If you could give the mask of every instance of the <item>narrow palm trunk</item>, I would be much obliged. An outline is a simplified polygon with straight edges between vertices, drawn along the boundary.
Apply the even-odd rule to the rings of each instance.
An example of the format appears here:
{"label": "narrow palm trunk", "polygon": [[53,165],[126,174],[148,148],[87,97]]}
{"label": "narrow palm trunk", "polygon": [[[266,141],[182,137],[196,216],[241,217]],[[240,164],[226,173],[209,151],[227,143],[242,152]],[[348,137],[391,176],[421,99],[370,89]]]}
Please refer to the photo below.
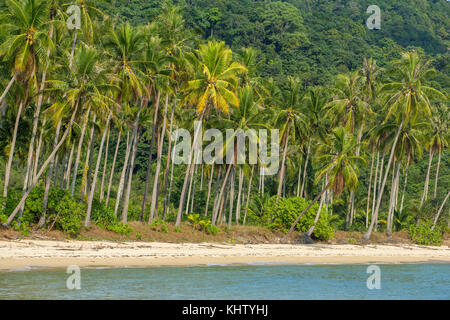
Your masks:
{"label": "narrow palm trunk", "polygon": [[433,151],[432,147],[430,147],[429,156],[429,160],[426,178],[424,186],[424,190],[421,199],[420,206],[421,208],[425,200],[427,200],[428,195],[428,191],[430,175],[432,163],[433,155]]}
{"label": "narrow palm trunk", "polygon": [[168,175],[171,157],[170,157],[172,149],[172,135],[173,123],[175,108],[176,98],[175,96],[175,101],[172,110],[170,124],[169,128],[168,141],[169,144],[168,147],[166,166],[164,178],[164,200],[163,217],[163,221],[165,221],[166,216],[166,212],[168,205],[167,199],[168,179]]}
{"label": "narrow palm trunk", "polygon": [[235,177],[235,167],[233,164],[232,174],[230,182],[230,198],[228,224],[228,228],[231,228],[232,220],[233,209],[234,199],[234,195]]}
{"label": "narrow palm trunk", "polygon": [[436,198],[437,194],[437,189],[438,183],[439,173],[441,158],[442,150],[439,150],[438,156],[438,160],[436,169],[436,173],[434,189],[434,196],[432,197]]}
{"label": "narrow palm trunk", "polygon": [[107,194],[106,197],[105,206],[108,207],[109,200],[111,187],[113,178],[114,177],[115,167],[117,156],[120,144],[121,137],[121,133],[119,129],[119,131],[116,146],[114,156],[109,179]]}
{"label": "narrow palm trunk", "polygon": [[68,189],[68,188],[70,184],[70,174],[72,165],[73,157],[75,146],[75,144],[72,144],[72,145],[68,161],[67,167],[64,178],[65,183],[64,185],[64,189]]}
{"label": "narrow palm trunk", "polygon": [[249,181],[248,188],[247,198],[245,212],[244,211],[244,216],[243,225],[247,224],[246,223],[247,214],[249,205],[250,198],[252,186],[252,181],[254,172],[254,168],[255,166],[253,164],[252,168]]}
{"label": "narrow palm trunk", "polygon": [[279,182],[278,186],[277,195],[279,197],[281,197],[282,192],[282,188],[285,175],[285,167],[287,154],[289,142],[289,127],[290,129],[289,122],[286,131],[285,139],[283,156],[282,160],[280,173],[279,176]]}
{"label": "narrow palm trunk", "polygon": [[[167,205],[169,208],[170,204],[171,196],[173,181],[174,163],[174,161],[172,161],[170,177],[169,188],[167,199]],[[175,145],[172,154],[172,160],[173,160],[175,153],[175,149],[176,151]],[[177,141],[178,137],[178,133],[177,133],[174,141]]]}
{"label": "narrow palm trunk", "polygon": [[[192,161],[193,155],[200,133],[200,126],[198,126],[197,130],[195,130],[193,143],[191,147],[191,151],[189,156],[188,163],[186,170],[184,181],[180,198],[180,202],[177,215],[175,226],[179,226],[181,222],[181,219],[184,207],[184,203],[187,189],[187,187],[189,180],[190,169],[193,165]],[[199,121],[203,122],[204,110],[200,116]]]}
{"label": "narrow palm trunk", "polygon": [[83,143],[84,137],[86,130],[88,119],[90,111],[90,107],[86,113],[83,123],[79,142],[78,144],[77,153],[74,166],[72,179],[71,194],[74,195],[75,188],[78,171],[78,169],[81,157]]}
{"label": "narrow palm trunk", "polygon": [[[313,224],[308,230],[306,233],[307,236],[310,237],[311,237],[312,234],[319,219],[323,205],[325,198],[326,191],[325,193],[321,198],[321,199],[318,210],[315,217]],[[323,183],[322,188],[324,185]]]}
{"label": "narrow palm trunk", "polygon": [[[43,212],[41,216],[38,224],[38,228],[40,228],[44,227],[46,220],[46,215],[48,203],[49,194],[51,182],[51,180],[53,173],[53,169],[55,161],[55,159],[52,159],[50,163],[47,175],[45,186],[43,201],[43,207],[42,205]],[[57,126],[54,138],[54,143],[53,147],[57,147],[56,146],[58,142],[61,125],[61,121],[59,121],[57,125]],[[20,217],[20,213],[19,211],[19,215]]]}
{"label": "narrow palm trunk", "polygon": [[[89,228],[90,224],[90,220],[92,209],[93,200],[95,192],[98,174],[101,161],[104,143],[109,130],[109,124],[111,116],[111,111],[108,115],[106,122],[99,149],[98,154],[94,175],[90,192],[89,193],[88,204],[87,208],[85,221],[84,226]],[[107,149],[106,152],[104,153],[107,153]]]}
{"label": "narrow palm trunk", "polygon": [[307,153],[303,173],[302,185],[300,193],[300,197],[304,197],[304,196],[306,181],[307,168],[309,160],[311,144],[311,138],[310,136],[307,149]]}
{"label": "narrow palm trunk", "polygon": [[209,203],[211,192],[212,183],[213,179],[214,171],[214,164],[213,162],[211,169],[210,177],[208,185],[208,189],[207,200],[205,208],[205,217],[207,217],[209,208]]}
{"label": "narrow palm trunk", "polygon": [[39,165],[40,159],[40,155],[42,147],[43,139],[44,132],[47,119],[48,118],[44,117],[41,127],[40,136],[39,135],[39,140],[36,151],[35,160],[33,166],[33,174],[30,182],[34,179],[37,173],[37,169]]}
{"label": "narrow palm trunk", "polygon": [[373,149],[372,151],[371,165],[370,174],[368,188],[367,204],[366,209],[366,220],[365,218],[366,230],[368,227],[369,210],[370,204],[371,188],[372,184],[372,180],[374,163],[375,153]]}
{"label": "narrow palm trunk", "polygon": [[403,210],[405,196],[407,188],[408,174],[409,167],[410,163],[410,158],[408,155],[408,159],[407,164],[405,170],[405,176],[402,195],[400,206],[400,208],[399,212],[402,212]]}
{"label": "narrow palm trunk", "polygon": [[17,77],[18,73],[16,71],[13,76],[8,83],[5,89],[0,98],[0,104],[2,104],[7,95],[10,90],[11,87],[15,81]]}
{"label": "narrow palm trunk", "polygon": [[150,215],[149,223],[153,223],[154,214],[157,209],[158,205],[158,186],[159,178],[161,167],[162,151],[164,140],[164,135],[166,128],[167,111],[169,100],[169,96],[170,95],[166,94],[165,104],[164,109],[163,122],[160,135],[160,140],[157,151],[157,162],[156,169],[154,177],[154,181],[152,195]]}
{"label": "narrow palm trunk", "polygon": [[391,193],[389,209],[387,223],[386,235],[390,238],[392,237],[392,226],[396,200],[397,187],[397,183],[400,166],[400,161],[396,166],[396,163],[394,162],[392,174]]}
{"label": "narrow palm trunk", "polygon": [[78,29],[75,29],[74,31],[74,35],[72,43],[71,53],[69,61],[69,67],[72,68],[73,62],[74,53],[77,40],[77,37]]}
{"label": "narrow palm trunk", "polygon": [[15,147],[16,143],[19,124],[22,112],[24,107],[25,102],[24,100],[19,104],[19,109],[17,113],[12,139],[10,147],[10,151],[7,164],[5,170],[5,179],[4,184],[3,197],[6,198],[8,194],[8,190],[11,171],[12,166],[12,162],[14,158]]}
{"label": "narrow palm trunk", "polygon": [[85,170],[86,177],[86,183],[84,189],[84,195],[86,195],[86,199],[90,198],[89,197],[89,193],[91,188],[92,180],[92,172],[94,156],[94,150],[95,144],[94,146],[95,138],[96,116],[96,114],[94,114],[92,127],[89,147],[86,160],[86,166],[87,170]]}
{"label": "narrow palm trunk", "polygon": [[49,164],[53,159],[55,155],[59,149],[65,141],[68,135],[72,128],[73,123],[78,110],[79,99],[77,99],[74,110],[68,124],[66,129],[61,139],[58,144],[53,150],[50,155],[43,164],[41,168],[32,183],[32,184],[25,193],[16,207],[8,218],[7,222],[2,225],[8,227],[16,215],[19,211],[24,205],[27,198],[33,189],[39,179],[43,173],[47,168]]}
{"label": "narrow palm trunk", "polygon": [[301,179],[301,174],[302,172],[301,165],[299,165],[298,176],[297,185],[297,189],[296,196],[299,197],[300,195]]}
{"label": "narrow palm trunk", "polygon": [[129,137],[129,131],[127,134],[127,144],[124,162],[119,182],[116,198],[114,213],[117,217],[117,214],[120,202],[121,202],[124,185],[127,171],[128,167],[128,162],[131,150],[131,146],[132,146],[134,140],[134,136],[132,134],[131,141],[130,141]]}
{"label": "narrow palm trunk", "polygon": [[212,222],[213,226],[216,222],[218,212],[221,206],[221,200],[223,197],[224,192],[231,169],[232,165],[230,164],[226,172],[222,185],[219,195],[218,200],[219,198],[217,205],[213,210]]}
{"label": "narrow palm trunk", "polygon": [[238,194],[236,208],[236,224],[239,224],[241,209],[241,199],[243,184],[243,176],[244,172],[243,172],[242,168],[239,168],[239,179],[238,190]]}
{"label": "narrow palm trunk", "polygon": [[[197,179],[197,175],[199,167],[199,165],[194,166],[195,169],[194,172],[193,180],[191,181],[192,183],[192,194],[190,210],[191,214],[193,212],[195,196],[196,185]],[[188,198],[189,200],[189,197]]]}
{"label": "narrow palm trunk", "polygon": [[364,234],[363,238],[366,240],[369,240],[374,226],[376,221],[378,220],[378,211],[380,207],[384,189],[387,179],[389,172],[390,167],[393,160],[394,155],[399,136],[401,132],[403,125],[403,121],[402,121],[397,131],[392,147],[386,170],[383,181],[381,185],[380,191],[378,196],[376,208],[376,213],[373,220],[372,220],[368,231]]}
{"label": "narrow palm trunk", "polygon": [[126,192],[124,196],[122,215],[122,222],[127,224],[127,220],[129,201],[129,196],[130,198],[132,179],[133,175],[135,158],[139,141],[139,135],[138,131],[140,115],[143,107],[146,102],[146,98],[141,98],[141,102],[137,111],[136,117],[133,128],[133,136],[131,145],[133,146],[128,173],[128,182]]}
{"label": "narrow palm trunk", "polygon": [[103,170],[101,183],[100,192],[100,202],[102,202],[104,198],[104,185],[106,173],[107,164],[109,148],[110,132],[109,126],[107,136],[105,153],[103,165]]}
{"label": "narrow palm trunk", "polygon": [[151,171],[151,166],[153,151],[153,144],[154,144],[157,127],[157,119],[159,107],[161,93],[162,92],[158,91],[155,104],[155,111],[154,115],[152,132],[152,136],[150,144],[150,148],[149,152],[147,168],[146,180],[143,198],[139,220],[142,221],[145,212],[148,192],[149,187],[150,183]]}
{"label": "narrow palm trunk", "polygon": [[127,187],[124,196],[122,214],[122,223],[126,224],[127,222],[128,212],[130,193],[131,193],[132,181],[134,166],[135,159],[137,150],[137,147],[139,139],[139,133],[137,132],[135,136],[130,162],[128,170],[128,178]]}
{"label": "narrow palm trunk", "polygon": [[432,228],[430,229],[434,230],[434,228],[435,228],[440,215],[447,201],[450,196],[450,191],[449,191],[446,196],[435,217]]}
{"label": "narrow palm trunk", "polygon": [[283,241],[287,240],[294,230],[294,229],[302,216],[319,200],[329,187],[331,185],[329,184],[324,188],[322,190],[307,207],[303,212],[301,212],[292,225],[290,229],[287,234],[283,237],[282,241]]}

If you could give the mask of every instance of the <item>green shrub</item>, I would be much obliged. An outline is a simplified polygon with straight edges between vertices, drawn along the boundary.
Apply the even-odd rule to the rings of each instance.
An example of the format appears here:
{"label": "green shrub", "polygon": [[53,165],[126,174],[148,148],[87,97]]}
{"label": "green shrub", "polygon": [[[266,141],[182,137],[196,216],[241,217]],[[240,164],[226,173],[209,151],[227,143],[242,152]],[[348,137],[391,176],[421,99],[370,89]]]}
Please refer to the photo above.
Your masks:
{"label": "green shrub", "polygon": [[409,233],[411,240],[420,245],[427,245],[440,246],[442,243],[442,231],[438,225],[434,230],[431,229],[433,224],[432,220],[426,220],[421,222],[417,226],[416,224],[410,225],[409,229]]}
{"label": "green shrub", "polygon": [[114,214],[114,212],[112,208],[107,207],[102,203],[97,200],[93,200],[92,209],[91,219],[99,226],[105,228],[110,225],[116,224],[118,221],[117,217]]}
{"label": "green shrub", "polygon": [[127,224],[125,224],[121,222],[118,223],[109,225],[105,228],[108,230],[119,234],[124,235],[128,237],[131,233],[133,231],[134,231],[132,227]]}
{"label": "green shrub", "polygon": [[169,233],[167,226],[165,222],[166,221],[164,221],[160,219],[157,219],[152,222],[151,226],[156,227],[158,231],[160,231],[166,233],[166,234]]}
{"label": "green shrub", "polygon": [[[263,208],[264,215],[260,219],[261,223],[273,230],[281,231],[286,233],[299,215],[311,203],[300,197],[286,198],[279,198],[277,204],[277,197],[273,196]],[[312,235],[314,238],[327,241],[333,237],[334,231],[330,224],[330,219],[326,212],[325,208],[322,208],[320,216]],[[315,217],[319,207],[319,203],[315,203],[300,219],[296,226],[296,231],[305,232],[313,225]]]}
{"label": "green shrub", "polygon": [[207,219],[203,220],[200,219],[200,215],[198,214],[192,214],[188,215],[188,220],[192,225],[195,229],[200,229],[200,230],[205,232],[208,234],[217,235],[219,231],[219,228],[214,225],[212,225],[211,220]]}

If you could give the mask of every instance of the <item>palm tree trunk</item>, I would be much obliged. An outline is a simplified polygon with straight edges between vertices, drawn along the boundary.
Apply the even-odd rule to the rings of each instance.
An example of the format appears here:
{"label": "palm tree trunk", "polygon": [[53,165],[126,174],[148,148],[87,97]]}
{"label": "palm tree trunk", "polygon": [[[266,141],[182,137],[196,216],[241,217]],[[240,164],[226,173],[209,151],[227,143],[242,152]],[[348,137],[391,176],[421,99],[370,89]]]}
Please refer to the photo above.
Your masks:
{"label": "palm tree trunk", "polygon": [[132,142],[133,149],[132,147],[131,157],[128,170],[128,178],[127,187],[125,191],[124,196],[122,214],[122,223],[126,224],[127,222],[128,213],[129,201],[131,190],[132,184],[132,180],[134,168],[135,159],[137,151],[137,148],[139,140],[139,134],[137,131],[134,140],[133,144]]}
{"label": "palm tree trunk", "polygon": [[114,174],[115,170],[115,166],[119,148],[121,139],[121,131],[119,130],[116,146],[114,156],[111,170],[109,180],[107,193],[106,197],[105,206],[108,207],[109,200],[111,187]]}
{"label": "palm tree trunk", "polygon": [[238,193],[236,209],[236,224],[239,224],[241,209],[241,199],[243,184],[243,175],[244,173],[241,167],[239,169],[239,176]]}
{"label": "palm tree trunk", "polygon": [[125,180],[128,167],[128,163],[131,151],[131,146],[133,145],[134,139],[134,138],[133,134],[130,140],[129,133],[128,131],[127,134],[127,143],[125,157],[123,166],[119,182],[119,184],[116,197],[114,213],[117,217],[117,214],[122,197]]}
{"label": "palm tree trunk", "polygon": [[73,112],[66,129],[61,139],[56,147],[55,147],[50,155],[43,164],[41,168],[36,176],[33,181],[31,185],[22,197],[20,201],[9,217],[6,223],[3,224],[3,226],[8,227],[16,215],[19,211],[24,205],[27,198],[37,183],[39,179],[50,163],[53,159],[55,155],[63,144],[72,128],[73,123],[78,110],[79,104],[79,98],[78,98]]}
{"label": "palm tree trunk", "polygon": [[154,177],[154,182],[153,186],[152,195],[150,215],[149,223],[152,224],[155,212],[158,206],[158,185],[160,172],[161,168],[162,150],[164,142],[164,137],[166,128],[167,112],[168,105],[169,101],[169,96],[170,95],[166,94],[162,127],[161,129],[160,140],[157,151],[157,162],[156,169]]}
{"label": "palm tree trunk", "polygon": [[[169,209],[170,204],[171,196],[173,181],[174,163],[174,161],[172,161],[170,177],[169,188],[167,199],[167,205]],[[173,160],[175,153],[176,150],[175,145],[172,152],[172,160]],[[178,131],[177,133],[174,141],[177,141],[178,137]]]}
{"label": "palm tree trunk", "polygon": [[22,112],[24,108],[25,101],[23,99],[19,106],[19,109],[17,113],[16,118],[10,149],[8,160],[7,164],[5,168],[5,177],[4,184],[3,197],[6,198],[8,194],[8,190],[11,171],[12,166],[12,162],[14,158],[15,147],[16,143],[19,124]]}
{"label": "palm tree trunk", "polygon": [[174,105],[172,109],[171,115],[170,126],[169,125],[168,143],[169,143],[168,148],[166,166],[164,178],[164,200],[163,217],[163,221],[165,221],[166,215],[166,211],[168,207],[167,197],[168,181],[168,176],[169,168],[171,161],[172,143],[172,134],[173,124],[174,114],[176,105],[176,97],[174,100]]}
{"label": "palm tree trunk", "polygon": [[[44,193],[43,202],[43,212],[41,216],[38,224],[38,228],[40,228],[44,227],[46,220],[46,214],[48,205],[48,201],[50,188],[52,175],[53,175],[53,171],[55,160],[55,158],[53,158],[50,163],[49,168],[47,174]],[[53,147],[57,147],[56,146],[58,142],[61,125],[61,121],[59,121],[57,125],[57,126],[54,138],[54,143]],[[20,213],[19,211],[19,215],[20,217]]]}
{"label": "palm tree trunk", "polygon": [[400,208],[399,212],[402,212],[403,210],[404,201],[407,187],[408,173],[410,163],[410,159],[411,159],[408,155],[408,159],[407,164],[405,170],[405,176],[403,189],[401,201]]}
{"label": "palm tree trunk", "polygon": [[[97,160],[92,183],[91,189],[89,193],[86,215],[84,226],[89,228],[90,224],[90,220],[92,209],[93,200],[95,192],[98,174],[101,161],[104,143],[109,130],[109,124],[111,116],[111,112],[109,112],[106,122],[100,145],[99,148]],[[107,153],[107,149],[106,152],[104,153]]]}
{"label": "palm tree trunk", "polygon": [[311,138],[310,136],[308,144],[306,160],[305,159],[305,164],[304,168],[303,173],[302,185],[300,193],[300,197],[303,197],[305,191],[306,179],[307,169],[310,153],[311,142]]}
{"label": "palm tree trunk", "polygon": [[374,218],[371,222],[369,229],[364,235],[363,237],[365,240],[369,240],[374,226],[376,222],[378,219],[378,211],[380,207],[384,189],[387,179],[389,172],[390,167],[392,163],[395,151],[396,146],[399,138],[399,136],[403,127],[403,119],[397,131],[392,147],[391,152],[384,177],[381,186],[377,201],[376,210],[376,212]]}
{"label": "palm tree trunk", "polygon": [[392,174],[391,193],[389,209],[387,223],[386,235],[390,238],[392,237],[392,227],[393,219],[395,208],[397,190],[397,186],[398,178],[400,170],[401,163],[399,162],[396,164],[394,159],[394,162]]}
{"label": "palm tree trunk", "polygon": [[[141,98],[141,102],[137,111],[136,117],[133,128],[132,142],[129,146],[133,146],[128,173],[128,182],[126,192],[124,196],[122,215],[122,222],[127,223],[128,210],[130,193],[131,193],[131,187],[134,168],[135,156],[136,156],[137,148],[139,141],[139,133],[138,131],[140,115],[143,107],[146,102],[146,98]],[[118,197],[117,201],[120,199]],[[125,181],[125,176],[124,179]],[[117,207],[117,202],[116,205]]]}
{"label": "palm tree trunk", "polygon": [[139,219],[139,221],[142,221],[143,219],[146,207],[147,197],[149,187],[150,183],[151,171],[151,166],[153,151],[153,144],[154,144],[157,127],[157,119],[159,107],[161,92],[162,91],[158,91],[157,93],[155,105],[155,110],[153,122],[152,135],[150,146],[148,161],[147,168],[147,172],[144,192],[143,199],[141,207],[141,211]]}
{"label": "palm tree trunk", "polygon": [[229,164],[228,168],[225,175],[219,195],[218,200],[217,206],[213,209],[212,222],[210,222],[214,225],[215,225],[217,217],[218,212],[220,207],[221,207],[221,199],[223,198],[223,194],[226,186],[229,175],[231,170],[232,164]]}
{"label": "palm tree trunk", "polygon": [[92,179],[92,172],[94,156],[95,138],[96,116],[96,114],[94,114],[93,119],[93,123],[92,127],[90,140],[90,144],[87,155],[86,162],[87,171],[85,171],[86,177],[86,182],[87,182],[84,189],[84,193],[86,196],[88,200],[89,196],[89,193],[91,189]]}
{"label": "palm tree trunk", "polygon": [[104,185],[106,173],[107,164],[109,148],[110,132],[110,128],[108,125],[108,130],[106,144],[105,155],[103,165],[103,170],[101,183],[100,194],[100,202],[102,202],[104,198]]}
{"label": "palm tree trunk", "polygon": [[78,144],[77,153],[73,170],[72,183],[71,190],[71,194],[74,195],[79,164],[81,157],[83,143],[84,137],[86,130],[88,119],[90,111],[90,107],[86,113],[83,123],[79,142]]}
{"label": "palm tree trunk", "polygon": [[301,181],[301,177],[302,169],[300,164],[299,166],[298,174],[297,189],[296,196],[299,197],[300,193]]}
{"label": "palm tree trunk", "polygon": [[322,189],[322,190],[307,207],[303,212],[301,212],[292,225],[290,229],[287,234],[283,237],[282,241],[283,241],[287,240],[294,230],[294,229],[302,216],[319,200],[329,187],[330,186],[330,182],[326,187]]}
{"label": "palm tree trunk", "polygon": [[318,210],[315,217],[313,224],[306,233],[307,236],[310,237],[311,237],[312,234],[319,219],[323,205],[325,198],[325,197],[326,191],[324,195],[322,195]]}
{"label": "palm tree trunk", "polygon": [[5,89],[0,98],[0,104],[2,104],[7,95],[16,79],[18,75],[18,72],[15,72],[13,76],[8,83]]}
{"label": "palm tree trunk", "polygon": [[73,62],[74,53],[77,40],[77,37],[78,29],[75,29],[74,31],[74,35],[72,43],[71,53],[69,61],[69,68],[72,68]]}
{"label": "palm tree trunk", "polygon": [[214,163],[212,163],[211,171],[210,176],[209,182],[208,185],[208,191],[206,204],[205,209],[205,217],[207,217],[209,208],[209,204],[211,192],[212,183],[213,179],[214,171]]}
{"label": "palm tree trunk", "polygon": [[424,186],[424,190],[421,198],[420,207],[421,208],[425,200],[427,200],[428,195],[428,191],[430,175],[432,163],[433,155],[433,149],[434,148],[430,147],[429,156],[429,160],[426,178]]}
{"label": "palm tree trunk", "polygon": [[436,225],[440,215],[447,201],[450,196],[450,191],[449,191],[446,196],[435,217],[432,228],[431,227],[431,231],[432,229],[433,231]]}
{"label": "palm tree trunk", "polygon": [[279,182],[278,186],[277,195],[279,197],[281,197],[282,192],[282,188],[285,174],[285,167],[287,154],[289,141],[289,135],[290,123],[288,123],[284,139],[284,149],[282,161],[281,165],[281,169],[279,175]]}
{"label": "palm tree trunk", "polygon": [[68,161],[67,169],[66,170],[64,179],[65,181],[64,189],[68,189],[68,188],[70,184],[70,174],[73,160],[73,156],[75,147],[75,145],[73,142],[71,149]]}
{"label": "palm tree trunk", "polygon": [[244,211],[244,216],[243,225],[247,224],[246,223],[246,220],[249,204],[251,192],[252,186],[252,182],[254,171],[255,166],[253,164],[252,168],[249,181],[248,188],[247,198],[245,212]]}
{"label": "palm tree trunk", "polygon": [[232,220],[233,208],[234,200],[234,196],[235,178],[235,167],[233,164],[232,174],[230,182],[230,202],[229,207],[230,205],[229,211],[228,224],[228,228],[231,228]]}
{"label": "palm tree trunk", "polygon": [[[198,126],[197,130],[195,130],[193,143],[191,147],[191,151],[189,157],[185,175],[184,181],[180,198],[180,202],[177,215],[175,226],[179,226],[181,222],[181,219],[183,211],[185,198],[187,189],[187,185],[189,181],[189,175],[191,170],[190,169],[193,165],[194,164],[192,160],[194,151],[200,134],[200,130],[201,126]],[[200,116],[199,120],[202,124],[204,115],[204,110]]]}
{"label": "palm tree trunk", "polygon": [[438,183],[439,173],[441,158],[442,150],[439,150],[438,156],[438,160],[436,169],[436,173],[434,189],[434,198],[436,198],[437,194],[437,189]]}
{"label": "palm tree trunk", "polygon": [[368,226],[369,211],[370,203],[371,189],[372,183],[373,171],[375,154],[374,150],[372,150],[372,154],[371,165],[369,182],[368,187],[367,205],[366,208],[366,219],[365,221],[367,230]]}
{"label": "palm tree trunk", "polygon": [[[194,171],[194,176],[192,181],[190,182],[193,183],[192,188],[192,195],[190,211],[191,213],[193,212],[194,204],[195,194],[197,178],[197,175],[200,165],[194,165],[195,170]],[[189,200],[189,197],[188,198]]]}
{"label": "palm tree trunk", "polygon": [[33,172],[32,178],[33,180],[37,173],[37,169],[39,165],[40,159],[40,155],[42,147],[43,137],[45,127],[47,119],[48,118],[44,117],[41,127],[40,136],[39,135],[39,140],[36,151],[35,160],[33,166]]}
{"label": "palm tree trunk", "polygon": [[[385,153],[383,150],[382,157],[380,167],[380,172],[378,181],[377,198],[380,193],[383,176],[384,164],[385,157]],[[376,199],[374,198],[373,210],[372,217],[373,218],[375,214],[376,214],[378,218],[378,212],[376,208]],[[377,231],[378,223],[378,219],[376,222],[375,220],[375,225],[374,230]]]}

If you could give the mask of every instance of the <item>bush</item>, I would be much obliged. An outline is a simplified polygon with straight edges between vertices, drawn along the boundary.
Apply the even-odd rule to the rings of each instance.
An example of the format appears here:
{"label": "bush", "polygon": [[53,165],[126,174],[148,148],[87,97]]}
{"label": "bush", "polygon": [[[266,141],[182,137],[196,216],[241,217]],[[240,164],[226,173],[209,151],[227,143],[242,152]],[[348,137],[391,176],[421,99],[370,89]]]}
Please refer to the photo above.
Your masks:
{"label": "bush", "polygon": [[206,220],[201,220],[199,214],[191,214],[187,216],[188,220],[191,224],[192,224],[193,228],[198,229],[207,233],[208,234],[217,235],[219,231],[219,228],[214,225],[212,225],[211,220],[205,219]]}
{"label": "bush", "polygon": [[166,233],[166,234],[170,232],[168,230],[167,227],[166,222],[160,219],[157,219],[152,222],[151,226],[156,227],[156,228],[158,231]]}
{"label": "bush", "polygon": [[[311,203],[300,197],[286,198],[278,198],[278,204],[277,201],[277,197],[273,196],[263,208],[264,215],[261,218],[261,223],[268,226],[271,229],[281,231],[286,233],[299,215]],[[320,216],[312,235],[314,238],[327,241],[333,237],[334,233],[334,229],[331,227],[329,217],[323,207]],[[315,217],[319,207],[319,203],[315,203],[301,218],[297,224],[295,230],[302,232],[306,232],[313,225]]]}
{"label": "bush", "polygon": [[410,225],[409,229],[409,233],[411,240],[420,245],[427,245],[440,246],[442,243],[442,231],[438,225],[434,230],[431,230],[433,224],[431,220],[426,220],[421,222],[417,225]]}
{"label": "bush", "polygon": [[133,231],[134,231],[132,227],[127,224],[125,224],[121,222],[118,223],[109,225],[105,228],[108,230],[119,234],[124,235],[128,237],[131,233]]}

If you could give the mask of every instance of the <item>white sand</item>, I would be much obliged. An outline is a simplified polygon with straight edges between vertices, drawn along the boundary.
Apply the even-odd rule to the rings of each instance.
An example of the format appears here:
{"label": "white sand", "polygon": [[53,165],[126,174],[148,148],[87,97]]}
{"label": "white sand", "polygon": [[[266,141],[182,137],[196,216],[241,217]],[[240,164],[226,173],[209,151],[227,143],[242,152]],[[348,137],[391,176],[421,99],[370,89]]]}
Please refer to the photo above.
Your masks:
{"label": "white sand", "polygon": [[440,247],[427,247],[411,245],[305,245],[279,244],[214,244],[210,243],[190,244],[182,244],[147,242],[71,241],[18,240],[16,241],[0,241],[0,270],[38,266],[43,267],[65,267],[69,265],[125,267],[138,266],[176,266],[218,264],[244,264],[254,262],[305,263],[337,263],[341,264],[370,263],[450,262],[450,248],[446,246]]}

